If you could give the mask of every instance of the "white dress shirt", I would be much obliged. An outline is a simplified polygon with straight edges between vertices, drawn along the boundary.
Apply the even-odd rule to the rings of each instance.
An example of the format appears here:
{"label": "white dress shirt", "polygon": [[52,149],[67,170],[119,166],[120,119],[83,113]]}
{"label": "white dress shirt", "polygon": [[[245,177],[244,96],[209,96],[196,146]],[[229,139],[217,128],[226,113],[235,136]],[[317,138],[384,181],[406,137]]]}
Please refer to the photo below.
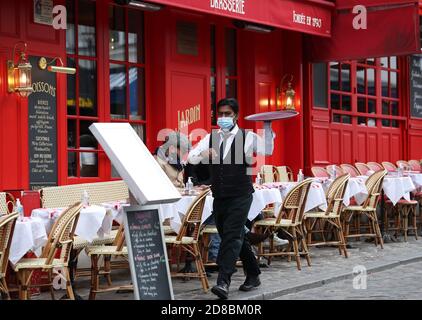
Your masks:
{"label": "white dress shirt", "polygon": [[[273,154],[275,133],[271,131],[271,137],[270,150],[266,150],[265,146],[265,142],[263,138],[251,130],[245,130],[246,136],[244,146],[244,151],[246,155],[250,155],[254,152],[261,155],[269,155]],[[201,154],[205,150],[209,149],[210,135],[211,134],[207,134],[197,145],[194,149],[189,152],[188,162],[195,165],[201,162],[203,158]],[[228,136],[227,139],[223,156],[225,158],[231,147],[233,141],[235,137],[239,130],[237,123],[234,128],[228,132],[224,132],[222,129],[218,130],[218,133],[221,137],[220,142],[220,147],[223,140],[224,135]]]}

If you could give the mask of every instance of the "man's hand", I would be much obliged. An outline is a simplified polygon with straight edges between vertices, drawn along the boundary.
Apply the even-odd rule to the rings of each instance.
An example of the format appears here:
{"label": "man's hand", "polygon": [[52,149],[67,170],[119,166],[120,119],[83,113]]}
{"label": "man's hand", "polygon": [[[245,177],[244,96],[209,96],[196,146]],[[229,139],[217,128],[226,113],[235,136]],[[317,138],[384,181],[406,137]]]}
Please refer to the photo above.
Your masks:
{"label": "man's hand", "polygon": [[214,159],[217,157],[217,152],[212,148],[208,148],[210,149],[204,150],[205,151],[201,152],[201,155],[203,158]]}

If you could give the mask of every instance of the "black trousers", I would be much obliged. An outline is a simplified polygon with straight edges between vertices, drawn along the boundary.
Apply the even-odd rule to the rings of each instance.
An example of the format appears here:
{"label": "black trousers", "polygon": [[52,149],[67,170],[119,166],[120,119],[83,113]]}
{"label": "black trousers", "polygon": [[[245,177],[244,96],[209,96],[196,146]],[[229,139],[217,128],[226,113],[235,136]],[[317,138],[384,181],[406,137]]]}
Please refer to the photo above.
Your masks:
{"label": "black trousers", "polygon": [[217,281],[224,281],[229,284],[231,279],[231,275],[236,271],[236,262],[239,256],[243,264],[243,267],[247,275],[256,276],[261,274],[258,263],[252,251],[250,243],[245,237],[245,225],[253,196],[250,194],[245,196],[225,198],[215,198],[213,204],[213,210],[216,220],[216,226],[221,239],[217,260],[219,268],[219,275]]}

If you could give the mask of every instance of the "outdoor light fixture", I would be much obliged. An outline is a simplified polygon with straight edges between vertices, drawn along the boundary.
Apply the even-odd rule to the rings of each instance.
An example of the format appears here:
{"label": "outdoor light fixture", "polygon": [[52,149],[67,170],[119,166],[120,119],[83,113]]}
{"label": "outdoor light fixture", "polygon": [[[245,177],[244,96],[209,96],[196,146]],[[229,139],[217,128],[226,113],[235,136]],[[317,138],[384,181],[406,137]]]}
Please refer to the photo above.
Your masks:
{"label": "outdoor light fixture", "polygon": [[[292,87],[293,75],[291,75],[285,74],[287,75],[284,75],[280,82],[279,86],[276,90],[276,97],[277,109],[279,109],[279,105],[281,102],[281,105],[282,109],[287,110],[295,110],[295,92],[293,88]],[[283,86],[286,79],[289,75],[290,78],[290,79],[287,83],[287,88]]]}
{"label": "outdoor light fixture", "polygon": [[269,26],[257,24],[249,23],[242,21],[236,20],[232,23],[238,28],[240,28],[245,30],[257,32],[262,33],[269,33],[273,31],[275,29]]}
{"label": "outdoor light fixture", "polygon": [[[33,92],[32,83],[32,76],[31,74],[32,66],[27,59],[26,52],[27,48],[27,44],[24,42],[19,42],[14,45],[12,60],[8,60],[7,63],[8,78],[7,83],[9,93],[18,92],[21,97],[27,97]],[[23,44],[23,50],[20,51],[19,55],[19,59],[17,64],[14,63],[15,59],[16,49],[19,44]]]}
{"label": "outdoor light fixture", "polygon": [[[46,58],[42,57],[38,62],[38,66],[43,70],[47,69],[48,71],[58,73],[71,74],[75,74],[77,69],[69,67],[65,67],[61,59],[62,58],[57,57],[52,60],[48,63]],[[57,59],[59,61],[61,65],[60,66],[52,65]]]}
{"label": "outdoor light fixture", "polygon": [[162,9],[164,7],[163,6],[146,2],[142,1],[122,0],[115,0],[115,4],[116,3],[120,5],[127,5],[135,7],[148,11],[158,11]]}

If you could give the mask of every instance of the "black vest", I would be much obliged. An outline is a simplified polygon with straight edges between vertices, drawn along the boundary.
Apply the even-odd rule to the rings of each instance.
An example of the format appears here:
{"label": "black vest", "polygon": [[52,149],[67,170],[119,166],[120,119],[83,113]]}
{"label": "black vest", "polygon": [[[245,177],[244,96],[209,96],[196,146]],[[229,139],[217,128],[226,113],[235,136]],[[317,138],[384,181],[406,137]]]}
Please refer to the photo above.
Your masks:
{"label": "black vest", "polygon": [[239,129],[231,145],[230,151],[229,151],[223,160],[220,154],[220,145],[221,137],[215,129],[210,135],[210,140],[209,147],[214,149],[217,153],[217,157],[211,163],[211,189],[214,198],[222,198],[242,196],[248,195],[254,192],[251,176],[247,174],[247,168],[249,167],[244,150],[245,142],[245,132],[243,129]]}

